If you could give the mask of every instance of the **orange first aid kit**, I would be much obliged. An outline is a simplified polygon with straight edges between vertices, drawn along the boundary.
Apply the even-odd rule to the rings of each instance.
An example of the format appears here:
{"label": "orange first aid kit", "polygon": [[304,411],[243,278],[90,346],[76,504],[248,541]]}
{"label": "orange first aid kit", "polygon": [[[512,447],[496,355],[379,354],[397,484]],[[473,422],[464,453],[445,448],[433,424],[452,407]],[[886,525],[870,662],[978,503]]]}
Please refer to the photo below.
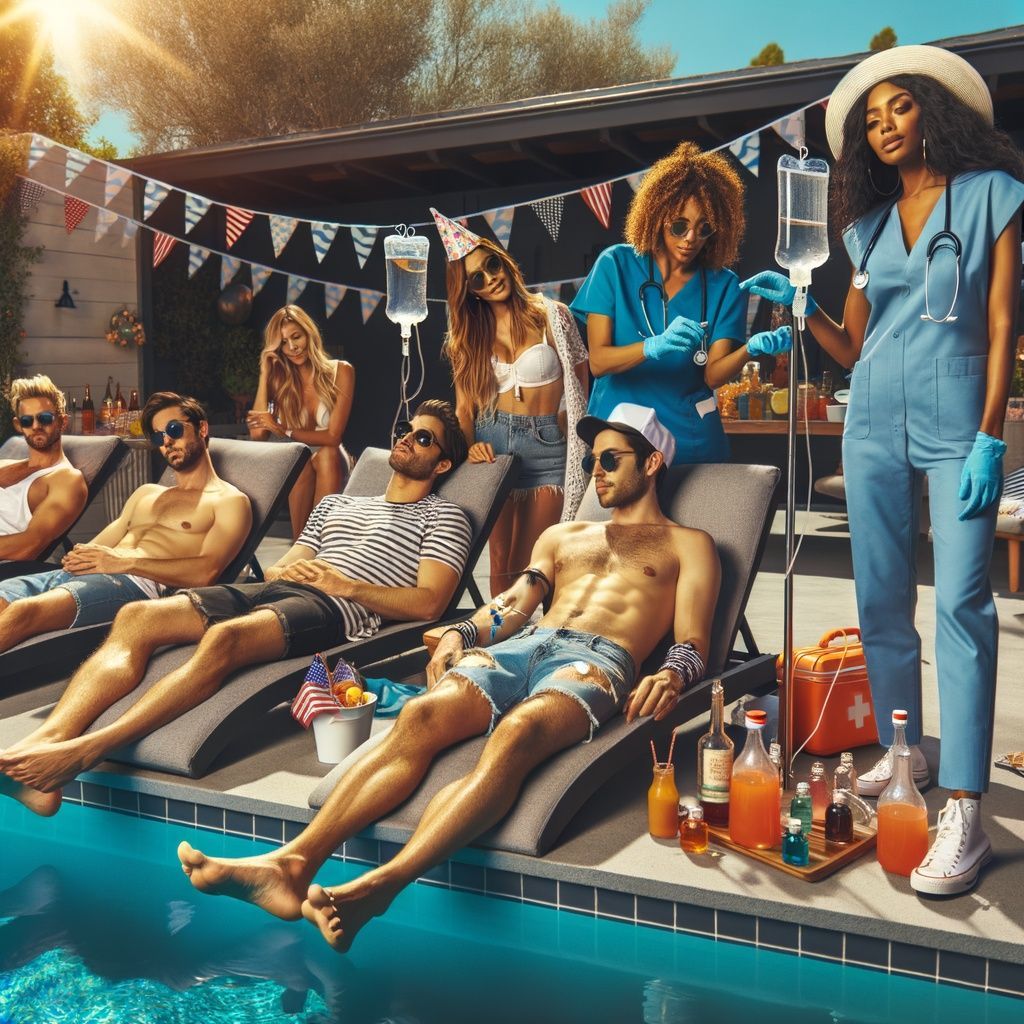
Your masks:
{"label": "orange first aid kit", "polygon": [[[879,742],[859,629],[850,627],[829,632],[814,646],[795,649],[793,653],[793,685],[790,691],[793,704],[794,750],[807,741],[804,749],[811,754],[828,755]],[[777,678],[781,682],[783,671],[783,657],[780,653],[777,663]]]}

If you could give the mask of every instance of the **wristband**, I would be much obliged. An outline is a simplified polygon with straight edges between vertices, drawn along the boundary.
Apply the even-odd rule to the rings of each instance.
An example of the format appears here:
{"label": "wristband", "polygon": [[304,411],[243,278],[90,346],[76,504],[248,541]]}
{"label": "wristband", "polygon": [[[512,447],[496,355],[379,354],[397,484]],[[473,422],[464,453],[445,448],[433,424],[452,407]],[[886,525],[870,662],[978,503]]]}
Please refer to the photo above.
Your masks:
{"label": "wristband", "polygon": [[463,641],[464,649],[468,649],[477,645],[478,641],[478,628],[472,620],[466,620],[461,622],[453,624],[444,630],[441,636],[441,640],[448,633],[453,631],[459,634]]}
{"label": "wristband", "polygon": [[660,671],[669,670],[675,671],[683,680],[684,688],[704,678],[706,671],[706,667],[699,653],[691,642],[672,644],[667,653]]}

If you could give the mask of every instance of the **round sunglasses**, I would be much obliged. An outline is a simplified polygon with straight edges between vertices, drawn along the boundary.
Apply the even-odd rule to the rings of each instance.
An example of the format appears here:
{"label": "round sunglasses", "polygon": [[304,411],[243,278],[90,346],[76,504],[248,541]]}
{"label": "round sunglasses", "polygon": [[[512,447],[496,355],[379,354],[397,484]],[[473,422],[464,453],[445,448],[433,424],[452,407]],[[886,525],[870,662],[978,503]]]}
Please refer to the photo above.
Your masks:
{"label": "round sunglasses", "polygon": [[436,444],[443,458],[448,458],[447,453],[432,431],[426,428],[416,428],[408,421],[400,421],[396,424],[393,434],[393,443],[396,444],[411,433],[416,444],[423,448],[427,449]]}
{"label": "round sunglasses", "polygon": [[619,461],[623,456],[630,455],[636,456],[635,452],[630,449],[624,450],[615,450],[609,449],[604,451],[597,457],[591,452],[584,456],[581,461],[583,470],[586,476],[591,476],[596,465],[600,465],[605,472],[614,472],[618,467]]}
{"label": "round sunglasses", "polygon": [[688,220],[684,218],[680,218],[672,221],[668,226],[669,233],[674,237],[679,238],[683,238],[693,230],[697,239],[705,240],[715,233],[715,229],[707,221],[703,221],[695,226],[691,226]]}
{"label": "round sunglasses", "polygon": [[182,421],[175,419],[171,419],[162,430],[153,430],[149,432],[149,439],[152,445],[157,448],[162,447],[165,443],[165,438],[171,441],[177,440],[183,437],[185,429],[185,425]]}
{"label": "round sunglasses", "polygon": [[468,275],[468,286],[470,291],[479,292],[483,290],[489,279],[495,278],[503,269],[503,262],[497,254],[490,254],[481,268]]}
{"label": "round sunglasses", "polygon": [[23,429],[30,429],[35,423],[42,427],[48,427],[52,425],[56,418],[56,413],[49,411],[44,411],[34,415],[27,414],[18,416],[18,421]]}

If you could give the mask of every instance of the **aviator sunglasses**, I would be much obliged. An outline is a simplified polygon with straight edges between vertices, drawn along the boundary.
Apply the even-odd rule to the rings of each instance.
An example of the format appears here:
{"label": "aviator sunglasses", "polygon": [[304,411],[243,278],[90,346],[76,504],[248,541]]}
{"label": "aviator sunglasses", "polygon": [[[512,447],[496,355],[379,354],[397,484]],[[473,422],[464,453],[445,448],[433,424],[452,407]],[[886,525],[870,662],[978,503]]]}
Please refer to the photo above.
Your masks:
{"label": "aviator sunglasses", "polygon": [[50,427],[54,422],[56,417],[54,412],[45,411],[34,415],[27,414],[18,416],[18,420],[21,427],[26,430],[31,428],[34,422],[42,427]]}
{"label": "aviator sunglasses", "polygon": [[591,476],[597,463],[606,472],[612,472],[616,470],[620,459],[626,455],[637,455],[631,449],[623,450],[615,450],[610,449],[603,451],[598,458],[591,452],[585,455],[581,461],[583,470],[586,476]]}
{"label": "aviator sunglasses", "polygon": [[686,236],[692,229],[698,239],[705,240],[714,234],[715,230],[708,221],[703,221],[698,225],[694,227],[690,225],[689,221],[684,218],[673,220],[668,226],[668,230],[673,237],[682,238]]}
{"label": "aviator sunglasses", "polygon": [[443,457],[448,458],[447,454],[440,443],[429,429],[423,428],[416,429],[409,421],[400,421],[396,424],[393,434],[393,442],[396,444],[411,433],[416,444],[425,449],[430,448],[433,444],[437,445]]}
{"label": "aviator sunglasses", "polygon": [[478,292],[483,290],[487,283],[488,278],[494,279],[503,269],[502,259],[496,254],[490,254],[481,268],[468,275],[468,286],[471,292]]}
{"label": "aviator sunglasses", "polygon": [[154,430],[149,433],[149,438],[152,445],[157,448],[162,447],[165,443],[165,437],[172,441],[177,440],[183,437],[185,428],[185,424],[181,421],[176,419],[171,419],[162,430]]}

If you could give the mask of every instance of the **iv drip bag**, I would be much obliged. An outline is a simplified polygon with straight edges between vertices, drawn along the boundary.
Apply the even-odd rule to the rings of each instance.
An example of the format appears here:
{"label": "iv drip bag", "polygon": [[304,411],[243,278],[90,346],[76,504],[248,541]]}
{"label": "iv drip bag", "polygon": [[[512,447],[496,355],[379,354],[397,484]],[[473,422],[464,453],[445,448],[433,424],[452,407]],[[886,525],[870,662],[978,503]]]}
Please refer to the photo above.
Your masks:
{"label": "iv drip bag", "polygon": [[829,168],[825,160],[805,158],[806,149],[799,158],[786,154],[779,159],[777,171],[778,191],[778,232],[775,257],[779,266],[788,270],[791,285],[805,288],[811,284],[811,270],[824,264],[829,256],[827,218]]}
{"label": "iv drip bag", "polygon": [[412,326],[425,320],[427,316],[427,303],[426,294],[429,241],[425,236],[415,235],[413,229],[398,224],[395,233],[384,238],[387,281],[387,294],[386,315],[393,322],[400,325],[402,339],[410,338]]}

